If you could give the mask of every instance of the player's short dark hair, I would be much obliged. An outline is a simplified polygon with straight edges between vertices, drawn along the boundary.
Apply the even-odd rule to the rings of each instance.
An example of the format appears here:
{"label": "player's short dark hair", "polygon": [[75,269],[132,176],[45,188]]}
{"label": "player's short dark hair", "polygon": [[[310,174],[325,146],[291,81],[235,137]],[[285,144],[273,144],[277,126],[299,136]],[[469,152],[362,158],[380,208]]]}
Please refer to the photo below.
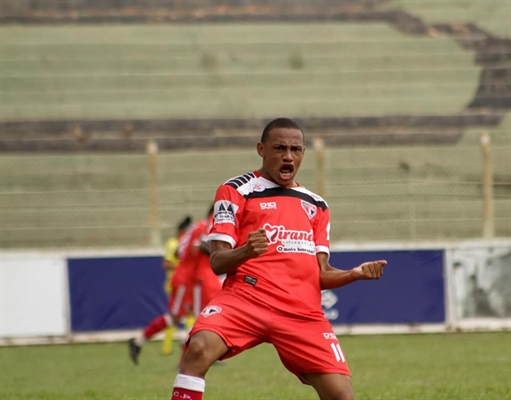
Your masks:
{"label": "player's short dark hair", "polygon": [[263,131],[260,139],[261,143],[265,143],[267,140],[270,132],[274,129],[282,128],[295,129],[301,131],[304,137],[304,133],[301,127],[294,121],[288,118],[278,118],[273,120],[267,124]]}
{"label": "player's short dark hair", "polygon": [[192,218],[191,216],[187,216],[179,223],[177,228],[179,231],[187,229],[191,224],[192,222]]}

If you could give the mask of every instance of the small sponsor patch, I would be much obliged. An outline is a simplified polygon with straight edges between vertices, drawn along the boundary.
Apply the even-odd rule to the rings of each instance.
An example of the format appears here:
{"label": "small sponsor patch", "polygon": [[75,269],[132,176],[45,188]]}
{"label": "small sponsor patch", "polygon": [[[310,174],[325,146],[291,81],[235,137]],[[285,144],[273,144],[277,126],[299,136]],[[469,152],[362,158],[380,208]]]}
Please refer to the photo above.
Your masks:
{"label": "small sponsor patch", "polygon": [[326,332],[327,333],[323,333],[323,335],[326,340],[337,340],[337,338],[335,334],[334,333]]}
{"label": "small sponsor patch", "polygon": [[261,202],[260,205],[261,210],[273,209],[277,209],[277,205],[276,202]]}
{"label": "small sponsor patch", "polygon": [[257,279],[253,277],[246,275],[245,274],[244,281],[244,282],[255,286],[257,282]]}
{"label": "small sponsor patch", "polygon": [[231,202],[227,200],[221,200],[214,203],[214,224],[230,223],[236,226],[236,220],[235,215],[239,207]]}
{"label": "small sponsor patch", "polygon": [[206,318],[210,316],[221,312],[222,310],[222,308],[218,306],[211,305],[206,307],[201,311],[201,315],[205,317]]}
{"label": "small sponsor patch", "polygon": [[253,191],[260,192],[261,192],[265,190],[265,186],[262,185],[258,183],[257,183],[252,186]]}

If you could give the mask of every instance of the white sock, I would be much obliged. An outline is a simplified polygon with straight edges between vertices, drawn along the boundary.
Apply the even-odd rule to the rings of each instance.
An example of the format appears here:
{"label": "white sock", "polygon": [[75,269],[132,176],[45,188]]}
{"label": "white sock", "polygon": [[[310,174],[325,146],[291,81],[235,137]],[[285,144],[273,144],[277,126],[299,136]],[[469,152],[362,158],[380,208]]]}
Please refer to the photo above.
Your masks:
{"label": "white sock", "polygon": [[203,393],[205,390],[205,380],[201,378],[182,374],[178,374],[175,379],[173,388],[180,388]]}
{"label": "white sock", "polygon": [[146,341],[146,339],[143,333],[140,336],[135,339],[135,343],[140,347],[142,347]]}

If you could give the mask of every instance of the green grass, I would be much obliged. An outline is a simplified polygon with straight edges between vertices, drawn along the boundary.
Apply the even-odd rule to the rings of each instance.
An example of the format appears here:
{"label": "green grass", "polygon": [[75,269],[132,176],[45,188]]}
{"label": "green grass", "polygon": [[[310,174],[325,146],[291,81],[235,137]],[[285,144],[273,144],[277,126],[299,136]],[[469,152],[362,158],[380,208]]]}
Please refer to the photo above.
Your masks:
{"label": "green grass", "polygon": [[1,91],[0,121],[51,119],[241,117],[264,117],[274,115],[276,109],[282,115],[309,116],[456,113],[464,109],[477,89],[480,67],[474,64],[472,53],[462,50],[453,39],[405,36],[386,23],[304,23],[288,24],[268,23],[234,24],[47,26],[0,26],[2,73],[0,77]]}
{"label": "green grass", "polygon": [[[511,400],[511,332],[419,335],[344,336],[339,339],[349,360],[357,400]],[[169,399],[176,370],[177,355],[166,357],[160,355],[161,342],[151,342],[144,348],[139,367],[133,366],[128,358],[126,345],[122,343],[0,348],[0,397],[4,400],[74,400],[85,399],[108,400],[142,400]],[[302,384],[281,366],[275,351],[268,345],[262,345],[211,369],[207,377],[205,400],[303,400],[317,398],[312,388]]]}

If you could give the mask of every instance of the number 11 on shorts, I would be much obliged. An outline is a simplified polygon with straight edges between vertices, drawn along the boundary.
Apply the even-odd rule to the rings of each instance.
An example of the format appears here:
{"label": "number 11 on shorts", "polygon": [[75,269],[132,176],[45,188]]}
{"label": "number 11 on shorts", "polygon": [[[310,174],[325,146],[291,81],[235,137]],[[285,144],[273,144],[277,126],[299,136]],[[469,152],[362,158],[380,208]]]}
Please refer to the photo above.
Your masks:
{"label": "number 11 on shorts", "polygon": [[339,343],[331,343],[331,347],[335,355],[337,363],[338,362],[342,360],[343,364],[345,362],[345,358]]}

